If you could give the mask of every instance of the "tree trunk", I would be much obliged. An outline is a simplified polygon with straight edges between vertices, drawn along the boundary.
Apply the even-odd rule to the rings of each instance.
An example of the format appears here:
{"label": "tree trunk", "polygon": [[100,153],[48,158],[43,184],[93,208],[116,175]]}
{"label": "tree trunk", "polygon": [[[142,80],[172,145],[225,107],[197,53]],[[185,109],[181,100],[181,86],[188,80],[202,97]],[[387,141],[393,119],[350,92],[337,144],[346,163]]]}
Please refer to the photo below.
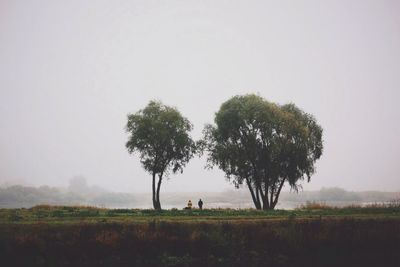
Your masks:
{"label": "tree trunk", "polygon": [[159,194],[160,196],[160,190],[162,179],[162,173],[161,175],[160,173],[159,178],[157,186],[156,198],[157,204],[157,210],[161,210],[161,206],[160,199]]}
{"label": "tree trunk", "polygon": [[283,179],[278,189],[278,190],[275,195],[275,198],[272,204],[271,205],[272,209],[274,209],[278,201],[279,196],[284,184],[285,180],[286,179]]}
{"label": "tree trunk", "polygon": [[158,207],[156,199],[156,190],[155,185],[156,173],[153,172],[152,179],[153,177],[152,182],[152,195],[153,207],[154,209],[158,209]]}
{"label": "tree trunk", "polygon": [[256,197],[257,203],[260,203],[259,205],[261,205],[260,199],[260,197],[259,186],[256,186]]}
{"label": "tree trunk", "polygon": [[273,208],[272,205],[273,207],[273,202],[274,190],[275,186],[272,186],[269,193],[270,193],[269,207],[267,208],[270,210],[274,209]]}
{"label": "tree trunk", "polygon": [[[269,188],[269,184],[266,173],[264,173],[264,194],[261,194],[263,201],[263,210],[268,210],[270,207],[270,203],[268,197]],[[266,169],[263,170],[266,172]],[[262,193],[262,190],[261,191]]]}
{"label": "tree trunk", "polygon": [[255,197],[254,191],[252,187],[251,183],[247,177],[246,180],[249,190],[251,194],[252,199],[255,206],[257,210],[261,209],[261,206],[259,200],[257,203],[256,195]]}
{"label": "tree trunk", "polygon": [[265,190],[265,195],[264,192],[262,190],[261,186],[260,188],[260,193],[262,201],[262,208],[263,210],[267,210],[269,208],[268,193],[268,189]]}

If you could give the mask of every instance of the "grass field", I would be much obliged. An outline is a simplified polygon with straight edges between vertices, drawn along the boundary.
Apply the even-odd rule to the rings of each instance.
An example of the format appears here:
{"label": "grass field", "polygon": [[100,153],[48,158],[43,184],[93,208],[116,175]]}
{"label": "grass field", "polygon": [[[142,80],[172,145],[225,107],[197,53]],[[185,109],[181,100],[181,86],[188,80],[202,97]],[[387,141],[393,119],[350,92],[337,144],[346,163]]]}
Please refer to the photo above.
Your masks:
{"label": "grass field", "polygon": [[356,217],[371,217],[375,218],[382,217],[400,217],[400,206],[398,203],[388,204],[380,204],[370,205],[366,207],[352,206],[342,208],[332,207],[317,203],[309,203],[294,210],[283,210],[261,211],[253,209],[235,209],[177,210],[177,209],[157,211],[153,210],[133,209],[110,209],[82,206],[57,206],[41,205],[28,209],[23,208],[19,209],[0,209],[0,223],[28,224],[37,223],[84,223],[125,222],[145,222],[157,220],[158,221],[200,221],[217,220],[226,221],[272,219],[301,218]]}
{"label": "grass field", "polygon": [[0,256],[5,266],[341,266],[400,266],[400,206],[392,204],[358,207],[334,208],[315,203],[310,203],[296,210],[257,211],[253,210],[167,210],[159,212],[152,210],[108,209],[88,207],[54,206],[37,206],[30,209],[0,209]]}

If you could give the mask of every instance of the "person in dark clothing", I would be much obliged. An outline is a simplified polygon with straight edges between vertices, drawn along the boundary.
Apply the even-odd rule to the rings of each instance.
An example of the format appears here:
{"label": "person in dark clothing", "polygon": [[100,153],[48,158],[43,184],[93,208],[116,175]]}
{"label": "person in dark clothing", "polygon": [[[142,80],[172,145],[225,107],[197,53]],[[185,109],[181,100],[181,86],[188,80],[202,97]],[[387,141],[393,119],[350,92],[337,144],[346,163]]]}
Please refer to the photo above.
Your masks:
{"label": "person in dark clothing", "polygon": [[199,209],[202,210],[203,204],[202,200],[200,199],[198,202]]}

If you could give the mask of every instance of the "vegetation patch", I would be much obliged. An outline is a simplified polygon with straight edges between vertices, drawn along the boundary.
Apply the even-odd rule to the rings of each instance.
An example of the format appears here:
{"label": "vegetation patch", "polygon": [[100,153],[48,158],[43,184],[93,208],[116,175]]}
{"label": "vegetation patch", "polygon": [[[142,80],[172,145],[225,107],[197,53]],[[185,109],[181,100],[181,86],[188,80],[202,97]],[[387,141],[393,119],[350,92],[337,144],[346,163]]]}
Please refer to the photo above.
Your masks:
{"label": "vegetation patch", "polygon": [[344,208],[331,207],[316,203],[310,203],[293,211],[283,210],[263,211],[252,209],[169,210],[107,209],[83,206],[36,206],[30,209],[0,209],[0,257],[7,266],[91,266],[95,265],[120,266],[314,266],[399,266],[400,258],[398,251],[400,242],[400,206],[392,204],[364,207],[352,206]]}

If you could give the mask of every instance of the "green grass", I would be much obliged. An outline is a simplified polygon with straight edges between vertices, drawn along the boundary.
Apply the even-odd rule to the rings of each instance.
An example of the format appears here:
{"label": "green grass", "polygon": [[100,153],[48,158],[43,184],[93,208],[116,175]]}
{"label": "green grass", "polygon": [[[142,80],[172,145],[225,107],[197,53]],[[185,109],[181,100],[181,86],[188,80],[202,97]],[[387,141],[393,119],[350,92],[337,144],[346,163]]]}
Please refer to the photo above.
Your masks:
{"label": "green grass", "polygon": [[315,203],[309,203],[299,209],[291,210],[258,211],[253,209],[167,210],[160,211],[133,209],[109,209],[80,206],[38,206],[28,209],[0,209],[0,257],[4,266],[207,266],[395,266],[400,266],[400,205],[373,205],[366,207],[355,206],[342,208],[330,207]]}
{"label": "green grass", "polygon": [[400,205],[373,205],[365,207],[355,206],[351,206],[342,208],[332,207],[315,203],[309,203],[295,210],[283,210],[261,211],[253,209],[212,209],[200,210],[196,209],[190,210],[166,210],[158,211],[146,209],[110,209],[82,206],[57,206],[41,205],[27,209],[23,208],[19,209],[0,209],[0,223],[4,224],[13,223],[19,224],[28,223],[84,223],[118,222],[146,222],[154,220],[171,221],[213,221],[217,220],[232,221],[255,220],[266,220],[296,218],[300,218],[351,217],[400,217]]}

